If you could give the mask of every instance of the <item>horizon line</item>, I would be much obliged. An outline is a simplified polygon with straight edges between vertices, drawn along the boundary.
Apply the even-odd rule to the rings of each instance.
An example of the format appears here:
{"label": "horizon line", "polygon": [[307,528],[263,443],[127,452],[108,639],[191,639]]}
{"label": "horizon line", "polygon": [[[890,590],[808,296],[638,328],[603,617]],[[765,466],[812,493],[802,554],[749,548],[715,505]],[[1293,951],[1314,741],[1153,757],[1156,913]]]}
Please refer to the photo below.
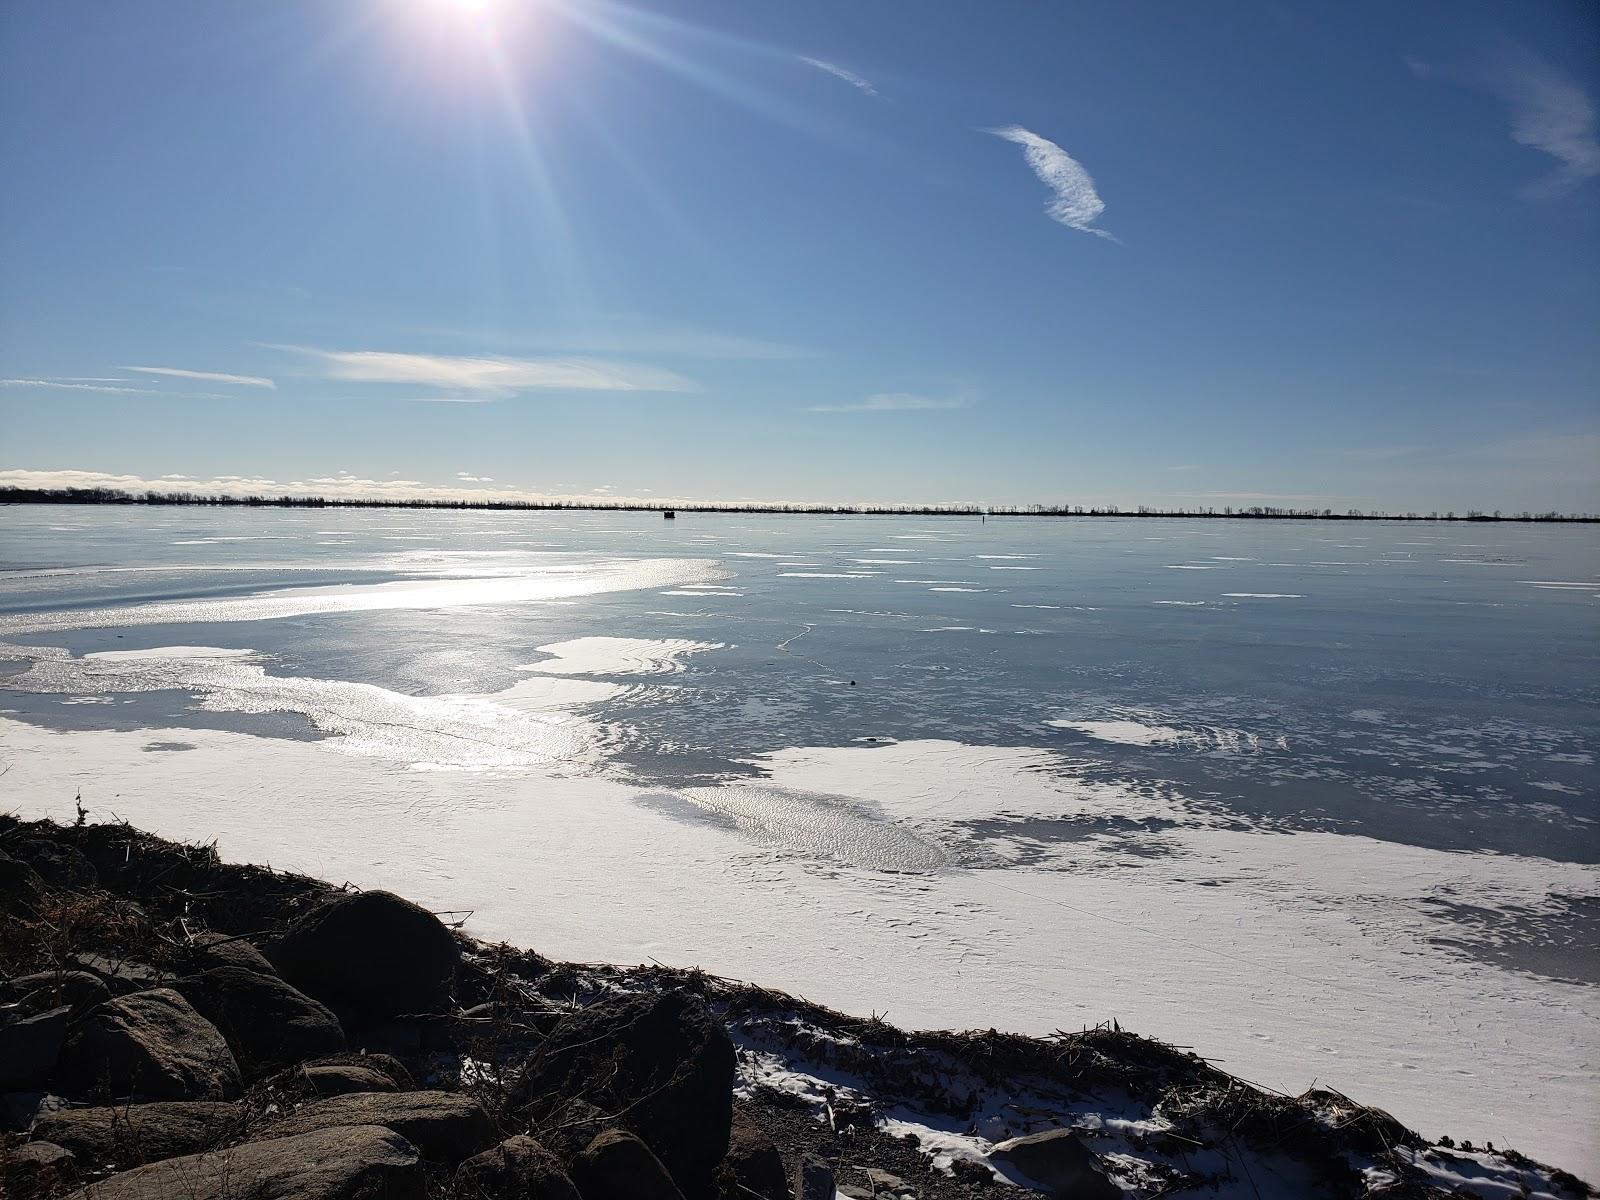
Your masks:
{"label": "horizon line", "polygon": [[1443,521],[1529,523],[1600,523],[1600,514],[1522,511],[1510,514],[1473,509],[1423,513],[1357,509],[1301,508],[1271,505],[1175,507],[1162,508],[1141,504],[1131,508],[1103,504],[1041,503],[994,505],[971,502],[919,503],[836,503],[748,501],[645,501],[621,498],[501,499],[334,497],[312,494],[280,495],[142,491],[105,487],[32,488],[0,484],[0,504],[74,504],[278,508],[396,508],[505,511],[600,511],[830,515],[1002,516],[1405,521]]}

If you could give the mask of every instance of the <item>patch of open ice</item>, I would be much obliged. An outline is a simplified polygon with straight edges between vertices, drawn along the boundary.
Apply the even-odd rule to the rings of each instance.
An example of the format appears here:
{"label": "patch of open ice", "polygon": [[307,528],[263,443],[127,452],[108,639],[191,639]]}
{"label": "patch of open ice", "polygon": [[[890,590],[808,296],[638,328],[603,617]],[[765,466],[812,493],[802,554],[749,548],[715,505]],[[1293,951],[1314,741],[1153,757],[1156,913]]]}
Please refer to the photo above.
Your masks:
{"label": "patch of open ice", "polygon": [[1184,731],[1169,727],[1152,725],[1126,720],[1094,721],[1078,721],[1057,719],[1045,723],[1054,727],[1073,729],[1103,741],[1129,745],[1151,745],[1183,741]]}
{"label": "patch of open ice", "polygon": [[149,603],[94,610],[69,609],[0,615],[0,636],[101,628],[120,628],[172,623],[203,623],[272,620],[327,613],[525,603],[610,592],[684,586],[728,577],[705,559],[604,559],[565,564],[542,564],[495,574],[475,574],[465,577],[398,581],[367,585],[280,589],[243,597]]}
{"label": "patch of open ice", "polygon": [[523,666],[519,670],[549,674],[620,675],[677,673],[685,669],[682,659],[691,654],[704,653],[727,648],[726,644],[679,639],[648,639],[592,636],[544,645],[537,648],[552,658]]}

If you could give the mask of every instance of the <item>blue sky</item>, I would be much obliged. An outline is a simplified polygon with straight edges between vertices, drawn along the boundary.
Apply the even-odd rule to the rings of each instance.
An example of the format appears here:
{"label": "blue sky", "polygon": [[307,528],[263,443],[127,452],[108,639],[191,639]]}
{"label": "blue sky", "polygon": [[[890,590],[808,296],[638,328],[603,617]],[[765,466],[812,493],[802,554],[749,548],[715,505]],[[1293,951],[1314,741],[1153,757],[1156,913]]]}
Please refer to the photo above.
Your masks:
{"label": "blue sky", "polygon": [[1299,505],[1426,510],[1600,509],[1600,142],[1600,10],[1587,3],[1008,3],[494,0],[8,0],[0,19],[0,482],[168,481],[167,485],[377,494],[439,492],[774,499]]}

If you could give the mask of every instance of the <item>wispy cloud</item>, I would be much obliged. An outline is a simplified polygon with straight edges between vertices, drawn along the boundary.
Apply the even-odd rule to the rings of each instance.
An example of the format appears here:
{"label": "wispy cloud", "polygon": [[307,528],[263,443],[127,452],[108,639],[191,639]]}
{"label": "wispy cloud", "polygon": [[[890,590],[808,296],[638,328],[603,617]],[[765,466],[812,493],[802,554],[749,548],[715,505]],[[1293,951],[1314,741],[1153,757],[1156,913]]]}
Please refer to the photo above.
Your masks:
{"label": "wispy cloud", "polygon": [[909,393],[879,393],[855,403],[811,406],[807,411],[822,413],[849,413],[953,410],[968,407],[967,400],[956,398],[941,398]]}
{"label": "wispy cloud", "polygon": [[1554,157],[1559,165],[1549,174],[1522,189],[1524,197],[1537,199],[1562,196],[1600,173],[1600,142],[1596,135],[1596,115],[1593,102],[1580,85],[1541,57],[1519,46],[1507,49],[1489,73],[1489,84],[1512,108],[1512,139]]}
{"label": "wispy cloud", "polygon": [[275,389],[276,385],[272,379],[263,377],[155,366],[127,366],[119,369],[150,375],[191,380],[238,385],[269,389]]}
{"label": "wispy cloud", "polygon": [[1054,220],[1070,228],[1114,241],[1115,236],[1093,224],[1105,209],[1092,178],[1083,166],[1058,145],[1020,126],[1013,125],[985,131],[1023,147],[1024,158],[1038,177],[1054,194],[1045,211]]}
{"label": "wispy cloud", "polygon": [[871,82],[858,74],[829,61],[802,55],[798,55],[798,61],[831,75],[849,84],[869,96],[877,97],[881,94]]}
{"label": "wispy cloud", "polygon": [[1413,444],[1396,444],[1353,447],[1330,450],[1329,453],[1339,457],[1358,462],[1380,463],[1413,456],[1426,451],[1426,447]]}
{"label": "wispy cloud", "polygon": [[493,477],[473,475],[467,472],[457,472],[456,478],[464,482],[473,483],[490,483],[494,482]]}
{"label": "wispy cloud", "polygon": [[99,393],[153,394],[150,389],[126,386],[109,380],[20,378],[0,379],[0,386],[80,391]]}
{"label": "wispy cloud", "polygon": [[696,383],[674,372],[645,365],[581,358],[522,358],[450,356],[378,351],[330,351],[288,346],[279,348],[307,355],[322,365],[328,378],[349,382],[416,385],[443,389],[450,394],[426,398],[437,400],[478,401],[508,398],[527,391],[687,392],[697,390]]}

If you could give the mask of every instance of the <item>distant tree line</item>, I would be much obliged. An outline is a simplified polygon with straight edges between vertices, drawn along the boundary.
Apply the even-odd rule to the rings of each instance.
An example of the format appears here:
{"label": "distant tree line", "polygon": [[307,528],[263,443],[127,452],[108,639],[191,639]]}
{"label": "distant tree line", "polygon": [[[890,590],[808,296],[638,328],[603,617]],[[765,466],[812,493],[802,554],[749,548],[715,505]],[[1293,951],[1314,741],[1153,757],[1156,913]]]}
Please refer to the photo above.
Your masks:
{"label": "distant tree line", "polygon": [[319,496],[202,494],[189,492],[131,491],[101,487],[35,488],[0,486],[0,503],[363,509],[418,509],[516,511],[582,510],[593,511],[846,515],[986,516],[1305,519],[1348,521],[1432,521],[1597,523],[1600,515],[1555,512],[1449,511],[1391,513],[1374,510],[1305,508],[1257,505],[1160,508],[1142,505],[1130,510],[1113,506],[1050,504],[1012,506],[963,504],[923,505],[693,502],[670,503],[596,499],[546,500],[413,498],[407,499],[336,498]]}

